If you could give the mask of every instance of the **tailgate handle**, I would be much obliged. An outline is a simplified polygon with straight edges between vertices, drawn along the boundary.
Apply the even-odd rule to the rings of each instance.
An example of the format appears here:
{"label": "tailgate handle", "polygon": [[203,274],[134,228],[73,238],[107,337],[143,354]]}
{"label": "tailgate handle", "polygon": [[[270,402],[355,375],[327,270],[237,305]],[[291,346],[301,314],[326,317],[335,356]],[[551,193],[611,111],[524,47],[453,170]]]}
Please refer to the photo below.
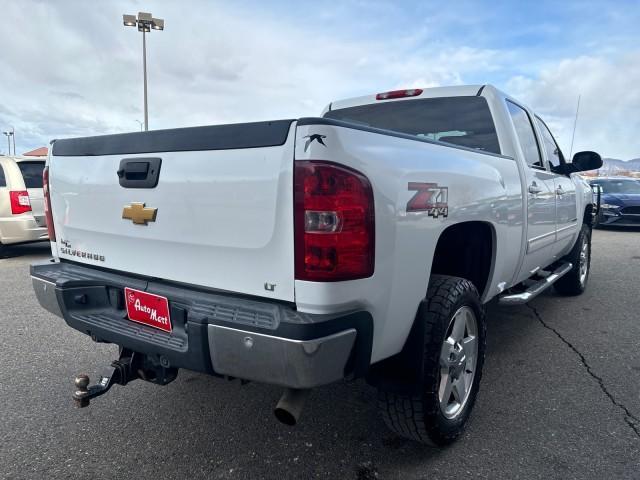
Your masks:
{"label": "tailgate handle", "polygon": [[158,183],[161,164],[161,158],[131,158],[121,160],[117,173],[120,185],[125,188],[155,188]]}

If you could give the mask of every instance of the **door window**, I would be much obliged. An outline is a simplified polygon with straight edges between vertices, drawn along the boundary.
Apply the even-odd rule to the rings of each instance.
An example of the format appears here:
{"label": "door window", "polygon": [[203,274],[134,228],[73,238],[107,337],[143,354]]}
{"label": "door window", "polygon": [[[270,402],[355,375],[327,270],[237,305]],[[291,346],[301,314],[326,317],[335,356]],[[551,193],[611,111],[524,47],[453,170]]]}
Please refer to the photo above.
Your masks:
{"label": "door window", "polygon": [[531,120],[527,112],[521,107],[507,100],[507,107],[515,128],[517,136],[523,152],[526,161],[529,166],[540,169],[545,169],[540,152],[539,146],[536,138]]}
{"label": "door window", "polygon": [[2,165],[0,165],[0,187],[6,187],[6,180],[4,172]]}
{"label": "door window", "polygon": [[560,165],[565,163],[563,155],[552,134],[544,122],[538,117],[536,117],[536,121],[541,132],[544,148],[552,171],[556,172],[560,167]]}

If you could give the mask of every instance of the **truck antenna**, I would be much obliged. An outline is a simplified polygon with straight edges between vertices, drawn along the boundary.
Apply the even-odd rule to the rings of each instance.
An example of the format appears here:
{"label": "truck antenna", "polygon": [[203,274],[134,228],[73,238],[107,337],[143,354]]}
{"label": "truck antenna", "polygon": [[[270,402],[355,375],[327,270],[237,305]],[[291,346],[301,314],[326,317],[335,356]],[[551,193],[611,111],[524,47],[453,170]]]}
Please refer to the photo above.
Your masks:
{"label": "truck antenna", "polygon": [[572,137],[570,150],[570,154],[569,158],[572,158],[572,154],[575,135],[575,134],[577,123],[579,108],[581,95],[579,95],[578,98],[576,112],[574,122]]}

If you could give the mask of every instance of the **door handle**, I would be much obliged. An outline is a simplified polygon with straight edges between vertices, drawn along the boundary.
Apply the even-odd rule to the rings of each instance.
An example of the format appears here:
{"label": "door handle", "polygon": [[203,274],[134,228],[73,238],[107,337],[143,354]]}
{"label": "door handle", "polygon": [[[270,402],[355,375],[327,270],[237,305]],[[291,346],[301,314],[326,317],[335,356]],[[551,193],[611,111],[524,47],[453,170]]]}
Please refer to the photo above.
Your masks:
{"label": "door handle", "polygon": [[121,160],[117,172],[120,186],[127,188],[155,188],[158,182],[161,164],[161,158],[131,158]]}
{"label": "door handle", "polygon": [[561,185],[559,185],[556,189],[556,193],[558,196],[562,196],[565,193]]}
{"label": "door handle", "polygon": [[534,181],[528,188],[528,192],[535,195],[536,194],[542,193],[542,188],[538,186],[536,182]]}

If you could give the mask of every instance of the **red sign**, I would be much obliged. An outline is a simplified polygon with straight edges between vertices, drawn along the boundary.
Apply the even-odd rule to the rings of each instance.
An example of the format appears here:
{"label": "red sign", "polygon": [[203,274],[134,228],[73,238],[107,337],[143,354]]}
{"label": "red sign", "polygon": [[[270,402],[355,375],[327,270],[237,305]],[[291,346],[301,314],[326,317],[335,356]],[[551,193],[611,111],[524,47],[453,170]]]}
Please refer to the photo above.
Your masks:
{"label": "red sign", "polygon": [[172,328],[170,320],[168,301],[166,297],[164,297],[133,289],[127,287],[125,290],[125,295],[128,318],[132,321],[147,325],[167,332],[171,332]]}

